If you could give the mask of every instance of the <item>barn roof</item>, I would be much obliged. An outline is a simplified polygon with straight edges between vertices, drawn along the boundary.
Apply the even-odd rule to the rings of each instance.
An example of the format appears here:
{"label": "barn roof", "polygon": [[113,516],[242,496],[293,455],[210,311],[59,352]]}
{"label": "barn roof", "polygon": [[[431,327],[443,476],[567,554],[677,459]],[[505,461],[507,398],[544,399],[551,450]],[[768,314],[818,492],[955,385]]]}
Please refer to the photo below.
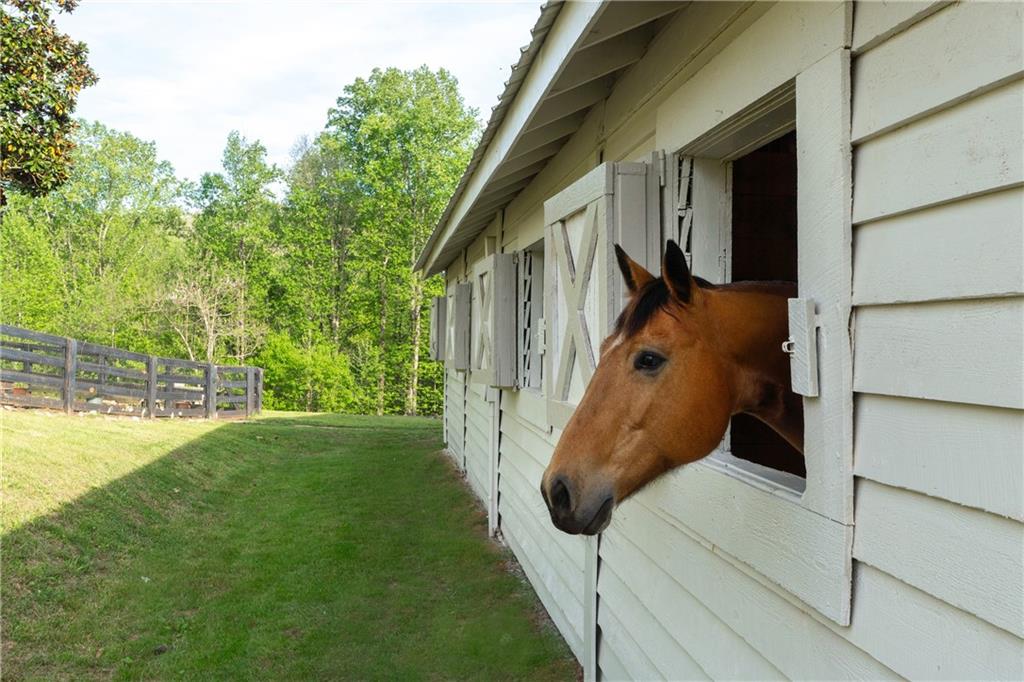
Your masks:
{"label": "barn roof", "polygon": [[542,6],[528,45],[524,46],[462,178],[414,267],[432,274],[442,271],[491,222],[496,212],[508,205],[543,169],[581,125],[591,107],[606,98],[620,74],[641,58],[663,22],[687,3],[661,1],[572,3],[550,0]]}

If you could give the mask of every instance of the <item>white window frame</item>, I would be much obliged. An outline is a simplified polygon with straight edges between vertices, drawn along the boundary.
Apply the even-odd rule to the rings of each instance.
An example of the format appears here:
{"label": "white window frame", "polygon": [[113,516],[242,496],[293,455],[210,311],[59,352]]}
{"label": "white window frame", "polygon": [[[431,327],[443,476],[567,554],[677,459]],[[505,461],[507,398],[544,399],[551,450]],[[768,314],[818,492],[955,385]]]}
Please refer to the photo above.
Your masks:
{"label": "white window frame", "polygon": [[[726,441],[716,453],[650,487],[650,500],[720,551],[725,552],[842,626],[850,623],[852,579],[853,503],[852,441],[852,350],[850,337],[852,172],[850,130],[850,61],[848,49],[838,49],[797,74],[794,79],[700,135],[678,141],[676,154],[693,157],[693,199],[692,266],[694,274],[723,283],[731,271],[731,161],[797,128],[799,297],[815,302],[818,328],[819,396],[804,398],[806,480],[733,457]],[[675,192],[665,192],[666,233],[678,229]]]}

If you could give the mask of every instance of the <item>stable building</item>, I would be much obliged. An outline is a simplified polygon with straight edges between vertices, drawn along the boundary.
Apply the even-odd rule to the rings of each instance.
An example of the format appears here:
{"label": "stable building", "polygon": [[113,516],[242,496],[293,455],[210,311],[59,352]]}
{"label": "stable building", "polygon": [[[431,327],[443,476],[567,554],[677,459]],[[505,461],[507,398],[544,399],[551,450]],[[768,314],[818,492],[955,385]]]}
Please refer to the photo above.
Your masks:
{"label": "stable building", "polygon": [[[434,301],[432,354],[446,363],[444,436],[450,453],[488,510],[489,526],[509,545],[589,679],[814,679],[871,678],[1024,679],[1024,6],[1020,3],[878,2],[547,2],[458,187],[419,260],[418,269],[447,277],[447,296]],[[757,421],[737,416],[715,454],[662,477],[618,507],[607,531],[590,538],[563,534],[553,526],[538,488],[547,462],[597,363],[598,347],[626,300],[612,244],[657,274],[664,242],[682,244],[693,273],[712,282],[779,280],[798,281],[799,297],[790,303],[794,390],[804,396],[805,450],[802,461]]]}

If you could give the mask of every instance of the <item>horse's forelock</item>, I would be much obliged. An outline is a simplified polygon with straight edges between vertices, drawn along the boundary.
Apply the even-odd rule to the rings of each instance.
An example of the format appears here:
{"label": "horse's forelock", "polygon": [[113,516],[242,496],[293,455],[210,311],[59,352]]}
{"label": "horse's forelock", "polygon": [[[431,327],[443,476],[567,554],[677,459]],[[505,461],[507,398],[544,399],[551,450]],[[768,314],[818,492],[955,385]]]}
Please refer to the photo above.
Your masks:
{"label": "horse's forelock", "polygon": [[[663,278],[659,277],[650,281],[639,291],[632,296],[629,303],[617,319],[614,331],[615,335],[620,335],[625,339],[633,337],[643,329],[658,311],[669,310],[672,297],[668,287]],[[701,277],[693,277],[695,284],[702,289],[710,289],[716,286]]]}
{"label": "horse's forelock", "polygon": [[631,338],[647,325],[650,320],[659,310],[666,309],[671,299],[670,291],[662,278],[658,278],[649,282],[639,291],[634,294],[629,303],[619,316],[615,326],[615,333],[626,338]]}

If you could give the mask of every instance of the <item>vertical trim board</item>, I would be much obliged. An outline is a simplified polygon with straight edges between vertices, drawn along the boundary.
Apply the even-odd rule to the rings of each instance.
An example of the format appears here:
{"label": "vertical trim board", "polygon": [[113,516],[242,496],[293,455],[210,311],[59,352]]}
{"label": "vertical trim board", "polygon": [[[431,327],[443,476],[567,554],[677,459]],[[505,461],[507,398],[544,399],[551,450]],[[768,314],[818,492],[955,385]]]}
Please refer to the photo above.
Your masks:
{"label": "vertical trim board", "polygon": [[[812,299],[818,307],[818,397],[804,399],[806,490],[801,504],[844,525],[853,522],[852,442],[853,362],[850,333],[852,262],[850,110],[850,50],[835,51],[796,77],[798,192],[797,200],[799,297]],[[851,567],[848,556],[841,573],[847,586],[843,614],[849,618]]]}

